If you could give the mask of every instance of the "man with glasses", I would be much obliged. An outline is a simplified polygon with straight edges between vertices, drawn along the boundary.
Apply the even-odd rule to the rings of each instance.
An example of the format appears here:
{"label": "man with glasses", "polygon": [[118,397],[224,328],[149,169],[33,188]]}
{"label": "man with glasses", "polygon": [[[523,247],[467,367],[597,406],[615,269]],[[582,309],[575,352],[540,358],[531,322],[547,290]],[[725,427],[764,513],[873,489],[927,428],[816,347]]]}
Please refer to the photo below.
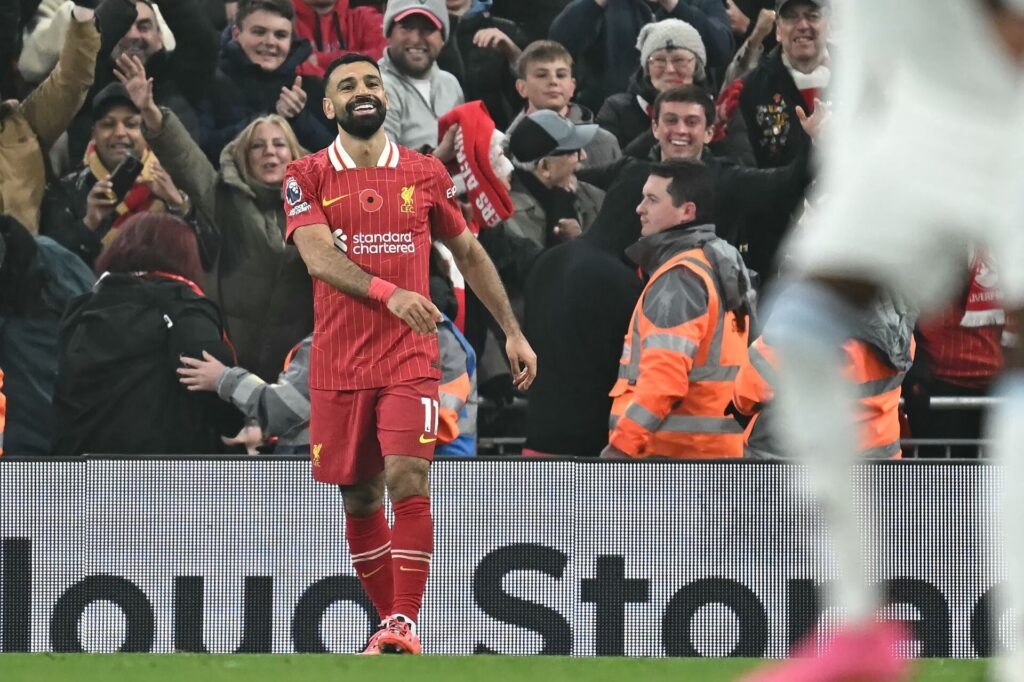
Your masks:
{"label": "man with glasses", "polygon": [[[789,164],[811,142],[799,124],[796,108],[801,107],[809,114],[813,113],[816,99],[829,84],[831,77],[830,58],[827,46],[830,30],[831,9],[829,0],[776,0],[776,35],[779,45],[750,74],[728,86],[720,97],[720,120],[730,121],[731,132],[738,136],[744,127],[758,167],[777,167]],[[742,118],[741,122],[733,121],[737,107]]]}

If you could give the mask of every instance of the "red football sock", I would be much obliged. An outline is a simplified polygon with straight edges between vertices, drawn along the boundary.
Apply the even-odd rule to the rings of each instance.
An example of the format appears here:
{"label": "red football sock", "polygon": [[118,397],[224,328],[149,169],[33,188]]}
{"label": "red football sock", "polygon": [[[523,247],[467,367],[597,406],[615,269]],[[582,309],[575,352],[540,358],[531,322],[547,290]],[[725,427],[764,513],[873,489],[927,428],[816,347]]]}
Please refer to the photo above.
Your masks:
{"label": "red football sock", "polygon": [[391,553],[391,533],[382,507],[369,517],[357,517],[346,513],[346,535],[354,567],[366,592],[377,609],[382,620],[391,614],[394,597],[394,583]]}
{"label": "red football sock", "polygon": [[416,623],[421,605],[428,576],[433,546],[433,528],[429,497],[413,496],[393,503],[395,519],[392,535],[393,539],[391,554],[394,566],[394,590],[395,596],[392,613],[404,615]]}

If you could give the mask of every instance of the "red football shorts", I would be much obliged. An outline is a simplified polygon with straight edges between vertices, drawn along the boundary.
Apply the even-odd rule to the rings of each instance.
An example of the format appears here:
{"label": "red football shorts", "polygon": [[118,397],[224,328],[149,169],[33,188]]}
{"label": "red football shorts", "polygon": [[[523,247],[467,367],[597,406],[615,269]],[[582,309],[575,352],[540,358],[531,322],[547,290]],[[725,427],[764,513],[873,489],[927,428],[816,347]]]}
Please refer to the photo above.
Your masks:
{"label": "red football shorts", "polygon": [[346,391],[310,389],[310,450],[313,478],[320,482],[339,485],[349,485],[370,481],[384,470],[384,457],[391,455],[406,455],[432,460],[437,436],[439,401],[439,380],[422,378],[385,387]]}

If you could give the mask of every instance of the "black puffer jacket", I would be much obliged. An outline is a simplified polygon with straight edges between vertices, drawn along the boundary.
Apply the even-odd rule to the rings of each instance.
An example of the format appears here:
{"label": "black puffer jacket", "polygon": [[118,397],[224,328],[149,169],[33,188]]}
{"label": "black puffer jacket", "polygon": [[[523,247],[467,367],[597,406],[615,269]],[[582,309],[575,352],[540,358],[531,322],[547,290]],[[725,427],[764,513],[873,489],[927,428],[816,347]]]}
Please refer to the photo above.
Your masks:
{"label": "black puffer jacket", "polygon": [[130,275],[109,275],[96,285],[93,291],[73,302],[62,321],[58,344],[58,376],[54,399],[56,422],[54,454],[67,456],[88,453],[134,454],[205,454],[225,451],[219,436],[236,433],[241,421],[237,412],[214,393],[188,391],[176,373],[182,355],[200,358],[205,350],[229,367],[235,362],[223,338],[223,327],[217,306],[182,282],[163,278],[146,279]]}
{"label": "black puffer jacket", "polygon": [[[297,69],[311,54],[311,46],[307,40],[294,37],[288,57],[274,72],[268,72],[251,62],[226,30],[222,37],[221,61],[206,99],[200,108],[201,146],[209,159],[216,164],[224,147],[232,140],[255,118],[275,112],[281,88],[293,86]],[[301,82],[308,98],[303,111],[289,121],[301,145],[313,152],[327,147],[336,135],[333,123],[329,123],[322,112],[323,84],[319,78],[307,76]]]}
{"label": "black puffer jacket", "polygon": [[510,64],[505,56],[497,50],[478,47],[472,42],[477,31],[493,28],[501,30],[521,49],[526,47],[526,38],[516,24],[510,21],[494,17],[488,11],[468,17],[451,16],[451,30],[464,67],[464,73],[460,81],[467,101],[482,100],[499,130],[505,130],[521,108],[521,101],[515,88],[514,64]]}
{"label": "black puffer jacket", "polygon": [[626,92],[616,94],[609,97],[598,112],[596,122],[604,129],[615,135],[621,149],[625,150],[629,144],[639,136],[651,131],[651,119],[646,110],[642,108],[637,98],[641,97],[652,108],[658,93],[640,68],[634,75]]}

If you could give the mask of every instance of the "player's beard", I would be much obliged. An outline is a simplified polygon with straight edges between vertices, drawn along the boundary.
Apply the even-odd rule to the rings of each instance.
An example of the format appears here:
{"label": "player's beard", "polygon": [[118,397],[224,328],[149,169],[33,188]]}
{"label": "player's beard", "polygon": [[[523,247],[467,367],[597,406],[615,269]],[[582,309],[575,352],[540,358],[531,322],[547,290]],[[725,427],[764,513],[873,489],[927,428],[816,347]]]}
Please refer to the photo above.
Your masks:
{"label": "player's beard", "polygon": [[[353,137],[360,139],[368,139],[374,135],[383,124],[386,116],[386,108],[382,101],[371,95],[354,99],[340,112],[336,116],[337,123],[344,131]],[[375,115],[356,115],[354,112],[355,106],[371,103],[375,110]]]}

